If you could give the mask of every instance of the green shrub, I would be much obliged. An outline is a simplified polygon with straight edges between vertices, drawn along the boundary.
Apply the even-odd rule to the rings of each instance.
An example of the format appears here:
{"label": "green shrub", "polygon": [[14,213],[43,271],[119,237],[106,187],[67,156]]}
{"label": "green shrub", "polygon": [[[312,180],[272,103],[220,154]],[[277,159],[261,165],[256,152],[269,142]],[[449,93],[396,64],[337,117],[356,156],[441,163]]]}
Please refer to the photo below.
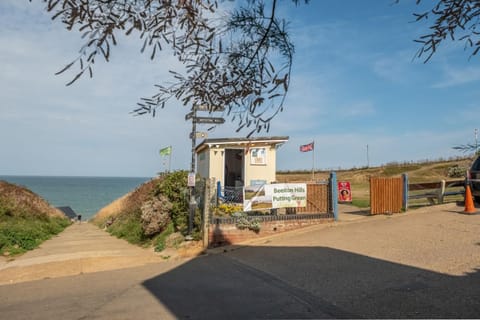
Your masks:
{"label": "green shrub", "polygon": [[232,215],[232,216],[237,218],[235,225],[240,230],[246,229],[256,232],[254,233],[259,233],[261,228],[260,220],[257,218],[249,218],[247,214],[243,212],[237,212]]}
{"label": "green shrub", "polygon": [[12,217],[9,219],[4,219],[0,223],[0,253],[13,255],[23,253],[38,247],[41,243],[64,230],[71,222],[67,219],[58,217],[37,219],[33,218]]}
{"label": "green shrub", "polygon": [[[167,174],[159,183],[154,193],[155,196],[162,194],[166,196],[172,204],[171,214],[171,218],[174,225],[175,229],[185,235],[188,231],[189,211],[189,202],[187,182],[188,176],[188,171],[177,171]],[[195,228],[199,229],[199,225],[195,224]]]}
{"label": "green shrub", "polygon": [[466,176],[467,168],[458,166],[459,165],[456,165],[449,167],[447,172],[447,176],[451,178],[462,178]]}
{"label": "green shrub", "polygon": [[154,241],[154,245],[155,251],[159,252],[163,251],[166,247],[166,238],[175,232],[175,228],[173,223],[170,223],[164,231],[160,233],[161,234],[157,236]]}
{"label": "green shrub", "polygon": [[106,230],[116,237],[124,239],[129,242],[133,244],[145,244],[149,239],[145,235],[143,231],[141,220],[140,218],[141,214],[140,210],[136,210],[135,212],[131,213],[124,213],[118,216],[115,220]]}
{"label": "green shrub", "polygon": [[[177,171],[166,174],[160,179],[155,181],[155,185],[150,189],[138,189],[129,199],[126,206],[114,218],[104,219],[100,222],[102,227],[105,226],[108,232],[117,237],[122,238],[133,244],[148,245],[153,244],[155,250],[160,251],[165,248],[165,239],[171,234],[178,231],[184,235],[188,233],[189,209],[189,194],[187,185],[188,171]],[[194,239],[201,239],[201,215],[198,209],[195,214],[192,233]]]}

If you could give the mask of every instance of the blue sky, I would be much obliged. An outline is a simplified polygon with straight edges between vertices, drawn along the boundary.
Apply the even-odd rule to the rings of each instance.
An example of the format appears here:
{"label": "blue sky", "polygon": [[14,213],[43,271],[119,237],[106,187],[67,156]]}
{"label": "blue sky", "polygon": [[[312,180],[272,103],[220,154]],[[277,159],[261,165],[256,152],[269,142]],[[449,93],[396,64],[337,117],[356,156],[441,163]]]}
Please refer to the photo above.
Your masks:
{"label": "blue sky", "polygon": [[[367,144],[369,164],[373,166],[394,162],[444,158],[463,155],[451,148],[456,145],[474,142],[474,129],[479,127],[480,111],[480,57],[469,58],[462,45],[446,42],[428,63],[413,58],[419,46],[412,41],[427,30],[425,24],[413,22],[412,12],[419,11],[412,0],[403,0],[397,5],[391,0],[356,1],[312,0],[310,4],[296,7],[289,1],[281,1],[279,13],[290,20],[290,29],[296,50],[290,88],[284,111],[273,120],[270,131],[259,136],[286,135],[291,139],[278,150],[277,170],[312,169],[312,154],[299,152],[300,145],[315,141],[315,167],[322,169],[361,167],[367,164]],[[83,78],[70,87],[65,86],[73,74],[53,75],[75,57],[82,44],[79,33],[66,31],[59,22],[51,21],[41,1],[1,0],[0,5],[0,105],[0,175],[151,176],[166,169],[158,150],[172,144],[172,169],[188,169],[190,160],[189,123],[184,120],[187,108],[174,101],[155,116],[133,117],[130,113],[139,98],[154,93],[153,83],[162,83],[168,76],[168,69],[179,67],[174,58],[165,53],[152,62],[147,55],[140,55],[141,43],[135,38],[120,37],[110,62],[97,61],[93,79]],[[235,133],[236,123],[227,122],[209,134],[209,139],[246,135],[247,131]],[[428,7],[431,1],[424,1],[423,6]]]}

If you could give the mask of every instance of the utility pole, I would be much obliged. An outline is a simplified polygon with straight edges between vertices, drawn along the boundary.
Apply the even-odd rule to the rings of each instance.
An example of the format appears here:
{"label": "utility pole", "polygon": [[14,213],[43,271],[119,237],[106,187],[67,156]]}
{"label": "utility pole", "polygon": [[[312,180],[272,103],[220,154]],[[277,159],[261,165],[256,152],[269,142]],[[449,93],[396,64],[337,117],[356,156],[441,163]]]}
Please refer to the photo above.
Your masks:
{"label": "utility pole", "polygon": [[195,192],[195,164],[196,154],[195,150],[196,146],[196,115],[197,107],[194,105],[192,109],[192,130],[190,134],[192,144],[191,145],[191,166],[189,175],[188,179],[189,195],[189,211],[188,232],[187,239],[192,240],[193,221],[194,219],[196,207]]}
{"label": "utility pole", "polygon": [[313,139],[312,143],[313,145],[312,156],[312,181],[315,181],[315,141]]}

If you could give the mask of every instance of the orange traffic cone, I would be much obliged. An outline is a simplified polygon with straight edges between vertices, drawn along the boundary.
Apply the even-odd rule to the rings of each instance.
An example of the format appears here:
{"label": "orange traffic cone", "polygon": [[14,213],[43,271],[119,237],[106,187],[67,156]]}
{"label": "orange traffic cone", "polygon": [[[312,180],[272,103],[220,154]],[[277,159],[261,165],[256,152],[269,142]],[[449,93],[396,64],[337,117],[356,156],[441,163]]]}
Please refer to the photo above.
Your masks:
{"label": "orange traffic cone", "polygon": [[474,204],[472,198],[471,189],[470,191],[470,186],[467,184],[465,192],[465,208],[464,213],[471,214],[475,213],[476,212]]}

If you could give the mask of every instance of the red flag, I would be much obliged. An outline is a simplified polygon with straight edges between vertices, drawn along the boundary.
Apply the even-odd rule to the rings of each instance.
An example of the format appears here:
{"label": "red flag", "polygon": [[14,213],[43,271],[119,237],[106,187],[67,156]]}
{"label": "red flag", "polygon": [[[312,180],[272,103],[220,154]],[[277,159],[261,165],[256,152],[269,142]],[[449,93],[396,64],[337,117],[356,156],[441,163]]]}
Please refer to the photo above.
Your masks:
{"label": "red flag", "polygon": [[301,145],[300,148],[300,152],[306,152],[313,151],[314,149],[314,142],[312,142],[310,143],[305,145]]}

